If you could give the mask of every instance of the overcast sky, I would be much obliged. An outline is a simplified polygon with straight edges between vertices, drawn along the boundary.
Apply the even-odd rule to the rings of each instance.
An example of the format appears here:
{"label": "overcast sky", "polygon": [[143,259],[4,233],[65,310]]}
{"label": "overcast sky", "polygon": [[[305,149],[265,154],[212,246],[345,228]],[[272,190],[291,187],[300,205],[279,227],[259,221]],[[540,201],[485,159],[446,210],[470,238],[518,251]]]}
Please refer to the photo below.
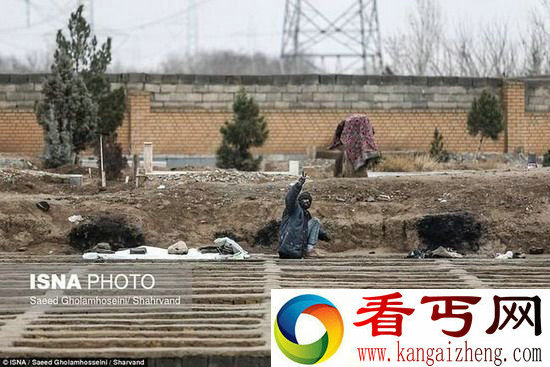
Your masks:
{"label": "overcast sky", "polygon": [[[95,32],[102,38],[108,36],[113,37],[113,62],[142,71],[154,71],[168,54],[184,54],[186,49],[186,33],[190,0],[93,0],[93,16]],[[276,56],[280,53],[285,0],[191,0],[197,5],[196,12],[199,50],[206,51],[218,49],[228,49],[250,53],[258,51]],[[19,57],[34,53],[43,54],[53,47],[56,30],[65,26],[69,13],[75,9],[79,0],[28,0],[31,26],[27,26],[27,0],[0,0],[0,56],[13,55]],[[513,32],[527,25],[530,12],[541,0],[437,0],[441,5],[449,30],[459,22],[467,22],[473,26],[497,19],[508,23]],[[393,34],[406,26],[407,15],[414,5],[413,0],[378,0],[382,37]],[[330,17],[335,17],[355,0],[308,0]],[[90,0],[82,2],[89,4]]]}

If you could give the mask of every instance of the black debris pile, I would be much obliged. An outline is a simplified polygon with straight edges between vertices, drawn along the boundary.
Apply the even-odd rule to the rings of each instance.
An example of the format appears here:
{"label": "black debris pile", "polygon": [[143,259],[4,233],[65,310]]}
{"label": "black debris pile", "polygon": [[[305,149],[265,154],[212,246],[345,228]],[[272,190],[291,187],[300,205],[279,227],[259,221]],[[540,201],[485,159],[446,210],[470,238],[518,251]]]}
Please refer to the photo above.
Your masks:
{"label": "black debris pile", "polygon": [[451,249],[459,253],[464,254],[479,251],[480,241],[482,233],[482,225],[473,214],[466,212],[457,212],[455,213],[447,213],[431,215],[427,215],[418,221],[416,226],[419,238],[422,242],[420,249],[426,251],[433,251],[441,247]]}
{"label": "black debris pile", "polygon": [[271,220],[257,231],[253,238],[254,244],[262,247],[267,248],[277,249],[279,240],[279,233],[280,221],[275,220]]}
{"label": "black debris pile", "polygon": [[102,217],[90,218],[79,224],[72,229],[69,234],[69,239],[70,245],[78,249],[83,252],[94,247],[97,243],[108,243],[113,251],[125,248],[132,248],[145,245],[145,239],[141,228],[135,225],[127,223],[126,218],[101,216]]}
{"label": "black debris pile", "polygon": [[419,259],[430,258],[462,258],[463,256],[451,248],[438,247],[438,248],[432,251],[432,250],[415,249],[410,252],[405,258],[415,258]]}

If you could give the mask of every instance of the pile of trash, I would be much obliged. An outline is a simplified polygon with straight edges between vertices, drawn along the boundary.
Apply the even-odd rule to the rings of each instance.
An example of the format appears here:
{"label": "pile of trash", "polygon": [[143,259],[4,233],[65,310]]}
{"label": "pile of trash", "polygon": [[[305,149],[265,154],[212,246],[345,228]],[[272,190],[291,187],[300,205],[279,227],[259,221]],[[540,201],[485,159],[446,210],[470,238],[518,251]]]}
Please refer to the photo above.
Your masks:
{"label": "pile of trash", "polygon": [[109,243],[99,243],[89,252],[83,254],[83,259],[88,260],[244,260],[251,256],[240,245],[228,237],[215,239],[214,245],[198,248],[188,248],[184,241],[179,241],[172,245],[167,249],[150,246],[143,246],[117,251],[108,248]]}
{"label": "pile of trash", "polygon": [[417,249],[413,250],[408,254],[406,258],[415,258],[419,259],[430,258],[461,258],[464,256],[454,250],[455,249],[440,246],[433,250],[429,250]]}

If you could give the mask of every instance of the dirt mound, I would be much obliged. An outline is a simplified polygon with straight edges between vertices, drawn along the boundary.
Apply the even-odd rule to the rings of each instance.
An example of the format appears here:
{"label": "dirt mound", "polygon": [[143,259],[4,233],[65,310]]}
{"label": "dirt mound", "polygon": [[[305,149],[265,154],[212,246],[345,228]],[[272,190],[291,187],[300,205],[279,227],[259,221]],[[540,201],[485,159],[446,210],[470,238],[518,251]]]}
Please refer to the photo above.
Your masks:
{"label": "dirt mound", "polygon": [[124,218],[116,217],[99,217],[90,219],[73,228],[69,234],[69,239],[70,245],[82,251],[84,251],[96,245],[97,243],[104,242],[110,243],[113,250],[117,250],[121,248],[131,248],[141,246],[145,244],[145,239],[141,229],[134,225],[128,224]]}
{"label": "dirt mound", "polygon": [[479,243],[482,232],[482,226],[472,213],[465,212],[457,213],[445,213],[433,215],[428,215],[421,219],[417,224],[418,235],[427,250],[434,250],[441,246],[453,248],[459,252],[474,252],[479,250]]}
{"label": "dirt mound", "polygon": [[[35,174],[11,169],[0,171],[0,250],[13,251],[23,247],[30,253],[63,253],[86,247],[102,241],[123,245],[128,242],[142,243],[118,233],[95,233],[97,229],[90,229],[79,237],[77,248],[69,245],[69,234],[77,225],[69,222],[68,217],[78,214],[86,218],[121,217],[141,230],[149,245],[167,247],[182,239],[192,248],[211,244],[212,239],[224,235],[232,238],[252,253],[276,253],[279,223],[289,185],[297,178],[284,176],[274,176],[265,181],[254,174],[238,176],[238,180],[222,181],[237,173],[211,171],[209,176],[197,176],[151,177],[138,189],[124,183],[110,184],[105,191],[94,185],[75,187],[65,184],[47,183]],[[456,248],[461,252],[475,251],[479,245],[479,253],[490,256],[510,250],[526,253],[532,245],[550,251],[550,200],[548,196],[550,172],[547,168],[528,171],[501,171],[439,174],[431,176],[373,177],[366,179],[310,178],[304,189],[312,193],[314,198],[311,214],[320,219],[332,239],[331,243],[319,242],[319,249],[329,252],[369,250],[406,253],[419,246],[432,247],[439,245]],[[51,207],[47,213],[35,207],[39,201],[47,201]]]}

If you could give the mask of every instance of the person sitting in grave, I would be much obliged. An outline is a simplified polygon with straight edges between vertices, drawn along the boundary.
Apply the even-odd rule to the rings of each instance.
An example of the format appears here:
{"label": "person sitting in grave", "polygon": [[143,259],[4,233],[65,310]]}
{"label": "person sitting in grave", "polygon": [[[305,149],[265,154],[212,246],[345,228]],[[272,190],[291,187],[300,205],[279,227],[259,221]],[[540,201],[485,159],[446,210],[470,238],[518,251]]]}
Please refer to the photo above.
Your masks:
{"label": "person sitting in grave", "polygon": [[313,254],[318,240],[330,241],[328,234],[322,227],[318,218],[312,217],[309,211],[312,204],[312,195],[307,192],[301,192],[307,177],[303,174],[296,183],[290,187],[285,199],[285,208],[282,217],[279,233],[279,257],[285,259],[300,259]]}

